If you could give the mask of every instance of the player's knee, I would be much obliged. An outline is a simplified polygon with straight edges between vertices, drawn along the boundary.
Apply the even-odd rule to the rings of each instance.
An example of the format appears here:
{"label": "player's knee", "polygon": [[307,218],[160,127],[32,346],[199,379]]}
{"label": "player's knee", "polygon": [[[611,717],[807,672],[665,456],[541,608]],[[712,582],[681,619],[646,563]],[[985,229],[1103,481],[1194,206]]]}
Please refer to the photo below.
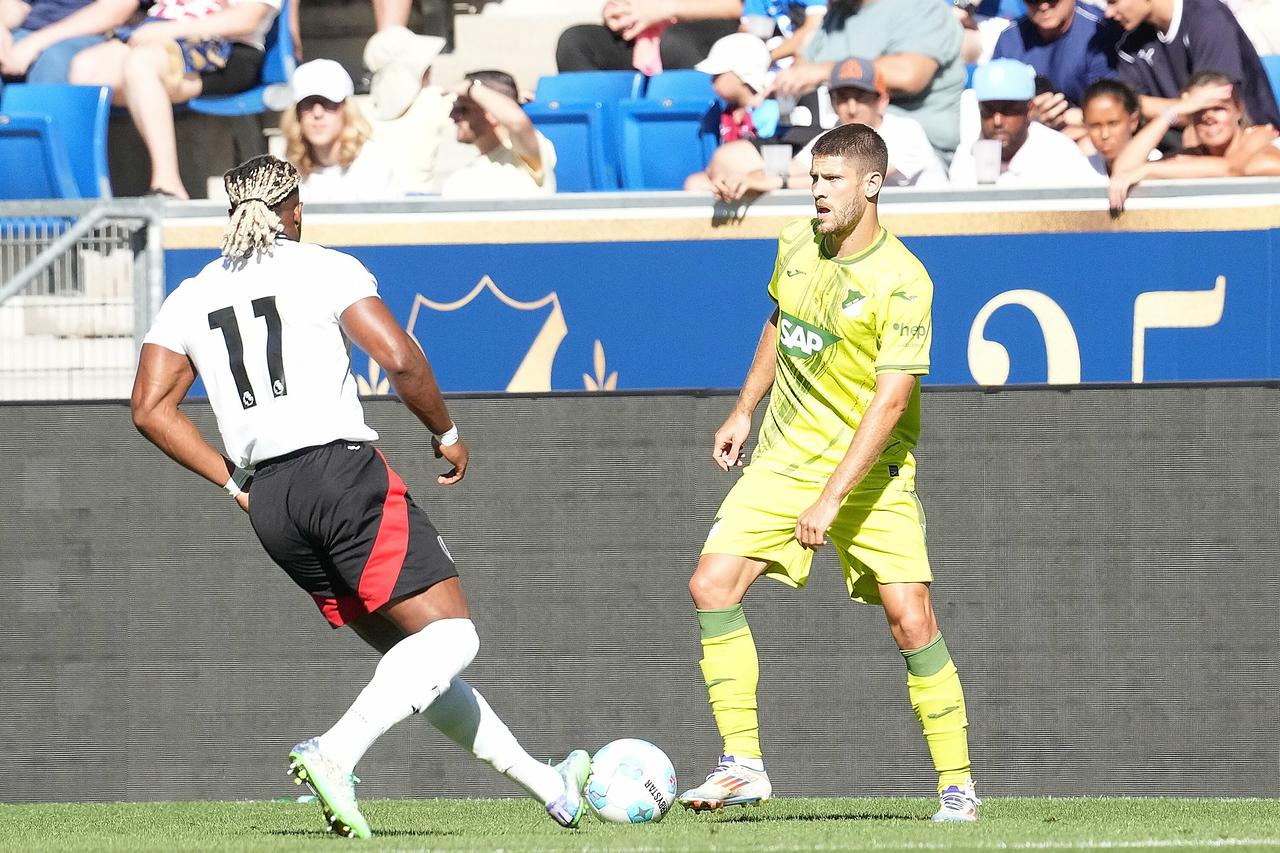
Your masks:
{"label": "player's knee", "polygon": [[468,618],[442,619],[427,626],[424,631],[433,631],[433,641],[452,650],[451,656],[457,665],[457,672],[463,671],[477,656],[480,646],[480,640],[473,622]]}
{"label": "player's knee", "polygon": [[920,609],[897,614],[890,619],[890,626],[895,640],[901,649],[907,650],[921,648],[931,642],[937,629],[935,624],[926,611]]}
{"label": "player's knee", "polygon": [[702,610],[715,609],[730,606],[736,602],[732,600],[733,594],[733,588],[726,584],[722,578],[708,572],[696,571],[690,579],[688,585],[689,592],[696,608]]}

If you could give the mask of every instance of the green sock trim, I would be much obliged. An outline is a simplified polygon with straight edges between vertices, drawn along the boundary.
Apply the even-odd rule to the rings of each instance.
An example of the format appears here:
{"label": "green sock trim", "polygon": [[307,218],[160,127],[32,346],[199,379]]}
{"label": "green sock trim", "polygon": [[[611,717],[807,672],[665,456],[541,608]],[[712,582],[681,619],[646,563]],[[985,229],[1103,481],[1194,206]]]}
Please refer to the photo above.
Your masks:
{"label": "green sock trim", "polygon": [[707,610],[697,610],[701,633],[701,638],[705,640],[721,636],[746,628],[747,622],[741,604],[737,604],[730,607]]}
{"label": "green sock trim", "polygon": [[931,642],[922,648],[911,650],[902,650],[910,674],[920,677],[930,676],[940,671],[951,659],[946,645],[940,632]]}

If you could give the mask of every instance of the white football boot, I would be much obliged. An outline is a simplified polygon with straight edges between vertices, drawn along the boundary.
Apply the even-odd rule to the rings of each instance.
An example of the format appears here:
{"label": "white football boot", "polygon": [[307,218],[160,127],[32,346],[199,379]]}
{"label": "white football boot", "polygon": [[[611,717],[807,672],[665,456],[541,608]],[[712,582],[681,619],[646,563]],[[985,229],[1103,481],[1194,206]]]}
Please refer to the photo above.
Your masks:
{"label": "white football boot", "polygon": [[731,805],[761,804],[771,797],[772,787],[766,772],[748,767],[736,761],[733,756],[725,755],[703,784],[680,795],[679,802],[688,809],[698,812],[705,810],[713,811]]}
{"label": "white football boot", "polygon": [[979,807],[981,803],[976,794],[973,782],[969,780],[964,786],[950,785],[939,794],[940,808],[931,818],[936,822],[976,822],[979,817]]}

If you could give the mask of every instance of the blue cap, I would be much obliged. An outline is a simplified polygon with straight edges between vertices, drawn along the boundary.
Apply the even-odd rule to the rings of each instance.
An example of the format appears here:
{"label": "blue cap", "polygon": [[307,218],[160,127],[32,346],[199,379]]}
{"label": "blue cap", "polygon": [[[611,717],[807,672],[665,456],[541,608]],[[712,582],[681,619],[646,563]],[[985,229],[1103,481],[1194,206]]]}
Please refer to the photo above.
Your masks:
{"label": "blue cap", "polygon": [[978,101],[1031,101],[1035,96],[1035,82],[1036,72],[1031,66],[1010,58],[1000,58],[979,66],[974,73],[972,86]]}

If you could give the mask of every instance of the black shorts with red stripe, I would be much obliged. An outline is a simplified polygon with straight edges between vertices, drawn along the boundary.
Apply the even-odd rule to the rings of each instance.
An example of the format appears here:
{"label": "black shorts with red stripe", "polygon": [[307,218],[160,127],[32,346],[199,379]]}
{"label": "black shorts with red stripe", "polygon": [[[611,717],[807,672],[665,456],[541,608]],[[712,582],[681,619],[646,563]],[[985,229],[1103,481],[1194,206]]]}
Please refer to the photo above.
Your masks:
{"label": "black shorts with red stripe", "polygon": [[375,447],[360,442],[338,441],[326,445],[306,448],[260,463],[255,470],[250,496],[250,520],[265,550],[303,590],[310,594],[334,628],[377,610],[388,602],[418,592],[458,574],[452,559],[435,527],[407,492],[406,486]]}

